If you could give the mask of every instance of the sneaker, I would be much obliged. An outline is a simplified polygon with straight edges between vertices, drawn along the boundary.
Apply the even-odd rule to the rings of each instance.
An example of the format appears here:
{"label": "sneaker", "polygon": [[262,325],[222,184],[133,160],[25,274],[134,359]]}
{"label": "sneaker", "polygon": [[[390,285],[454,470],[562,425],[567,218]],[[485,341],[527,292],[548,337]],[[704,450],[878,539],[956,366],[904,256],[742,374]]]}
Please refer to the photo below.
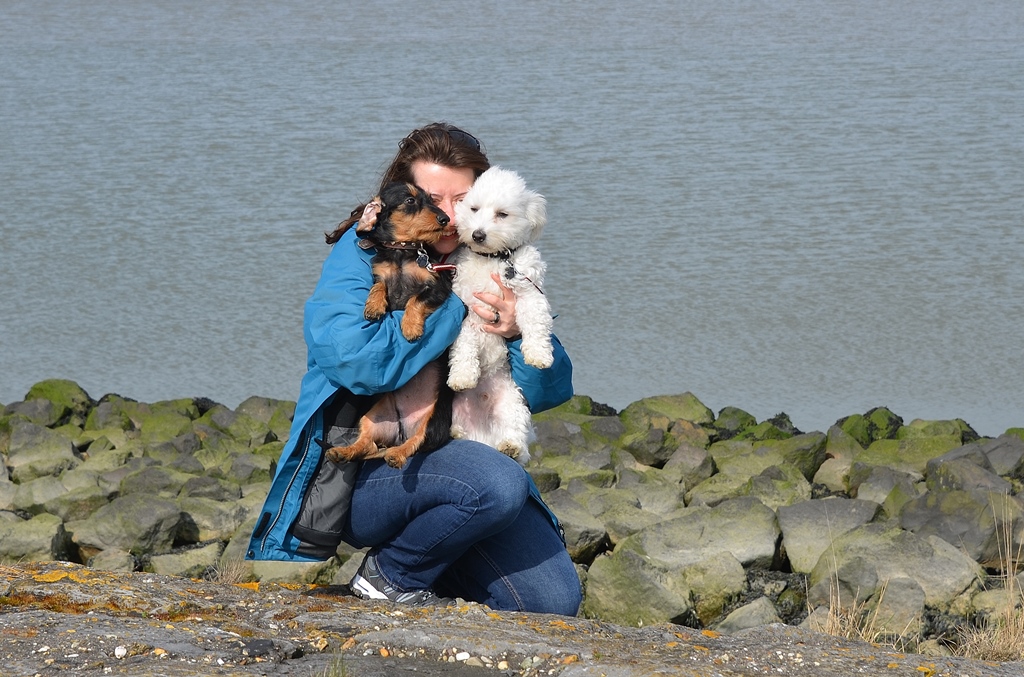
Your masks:
{"label": "sneaker", "polygon": [[380,573],[378,569],[375,554],[367,554],[350,584],[353,593],[360,598],[372,600],[386,600],[399,604],[411,606],[448,606],[454,604],[454,600],[449,598],[441,598],[429,590],[400,591],[389,584]]}

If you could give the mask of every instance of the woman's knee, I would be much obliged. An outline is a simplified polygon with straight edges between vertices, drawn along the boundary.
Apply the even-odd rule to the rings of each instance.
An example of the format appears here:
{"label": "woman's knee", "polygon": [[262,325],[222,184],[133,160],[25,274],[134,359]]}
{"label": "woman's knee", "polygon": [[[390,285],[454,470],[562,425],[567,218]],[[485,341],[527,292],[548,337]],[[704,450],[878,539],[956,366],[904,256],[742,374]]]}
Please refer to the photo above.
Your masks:
{"label": "woman's knee", "polygon": [[451,471],[451,476],[466,484],[476,503],[476,508],[485,512],[498,524],[511,523],[518,515],[529,496],[530,486],[526,472],[516,461],[486,445],[462,440],[454,440],[432,454],[444,454],[445,458],[435,460],[450,465],[458,465]]}

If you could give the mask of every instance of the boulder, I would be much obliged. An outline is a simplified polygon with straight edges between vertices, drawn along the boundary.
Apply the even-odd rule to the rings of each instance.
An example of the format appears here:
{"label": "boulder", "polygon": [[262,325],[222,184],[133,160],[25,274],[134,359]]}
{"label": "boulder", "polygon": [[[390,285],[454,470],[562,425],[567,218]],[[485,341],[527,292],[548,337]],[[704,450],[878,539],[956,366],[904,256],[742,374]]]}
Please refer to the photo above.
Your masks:
{"label": "boulder", "polygon": [[889,524],[872,523],[851,530],[835,538],[831,547],[821,555],[809,578],[808,602],[812,607],[838,600],[840,606],[846,607],[866,602],[878,594],[881,585],[898,578],[914,579],[924,592],[926,605],[941,612],[949,611],[963,594],[972,592],[979,585],[984,573],[980,566],[952,545],[935,536],[923,537]]}
{"label": "boulder", "polygon": [[220,541],[215,541],[206,544],[161,555],[156,555],[150,558],[145,570],[158,574],[180,576],[192,578],[199,578],[217,568],[221,554],[224,549],[224,543]]}
{"label": "boulder", "polygon": [[573,561],[579,563],[588,563],[609,545],[609,536],[603,524],[596,518],[565,489],[559,489],[544,496],[545,502],[558,517],[565,534],[566,547]]}
{"label": "boulder", "polygon": [[690,392],[681,395],[651,397],[632,403],[618,416],[626,429],[618,442],[642,464],[658,467],[663,466],[679,446],[684,442],[705,448],[710,440],[711,434],[705,426],[710,426],[714,420],[714,414]]}
{"label": "boulder", "polygon": [[707,449],[720,473],[742,475],[748,478],[757,475],[767,468],[785,463],[795,466],[808,480],[812,479],[825,459],[826,436],[822,433],[817,432],[794,436],[783,440],[765,440],[761,441],[735,440],[714,443]]}
{"label": "boulder", "polygon": [[59,517],[43,513],[26,520],[0,520],[0,563],[8,563],[28,561],[68,560],[68,541],[63,522]]}
{"label": "boulder", "polygon": [[86,416],[93,402],[87,393],[75,382],[62,379],[51,379],[39,382],[32,386],[24,399],[28,401],[40,399],[46,400],[52,403],[56,409],[58,422],[73,422],[79,426],[83,425]]}
{"label": "boulder", "polygon": [[1011,477],[1019,480],[1024,478],[1024,439],[1016,435],[1005,434],[991,440],[986,440],[979,443],[980,447],[987,457],[994,472],[1002,477]]}
{"label": "boulder", "polygon": [[755,417],[747,412],[739,408],[730,406],[720,410],[718,416],[713,422],[713,426],[718,433],[719,439],[729,439],[736,436],[749,428],[756,426],[757,422]]}
{"label": "boulder", "polygon": [[854,461],[867,465],[880,466],[923,475],[928,461],[941,456],[949,451],[963,445],[960,435],[938,435],[934,436],[909,437],[902,439],[882,439],[874,442],[862,452],[855,454]]}
{"label": "boulder", "polygon": [[875,502],[841,498],[827,498],[810,500],[792,505],[780,507],[777,512],[784,546],[792,572],[810,573],[821,557],[832,545],[835,539],[851,530],[871,522],[880,510]]}
{"label": "boulder", "polygon": [[704,560],[717,553],[728,552],[747,568],[770,568],[776,556],[776,544],[781,532],[774,512],[755,498],[743,497],[728,500],[715,507],[687,508],[680,517],[659,522],[625,540],[616,550],[632,550],[671,571]]}
{"label": "boulder", "polygon": [[905,503],[899,514],[899,523],[905,529],[921,536],[937,536],[984,566],[999,568],[1004,547],[1000,540],[1006,533],[1014,534],[1013,541],[1010,545],[1014,552],[1024,546],[1016,535],[1023,523],[1024,504],[1018,497],[981,490],[950,490],[946,491],[930,491]]}
{"label": "boulder", "polygon": [[897,637],[912,637],[919,636],[922,630],[926,599],[925,592],[916,579],[905,577],[893,577],[884,582],[875,597],[868,603],[867,612],[870,618],[870,626],[874,632]]}
{"label": "boulder", "polygon": [[811,499],[811,485],[799,470],[794,466],[788,463],[782,463],[767,468],[755,477],[750,478],[743,488],[742,495],[749,496],[756,498],[763,504],[772,509],[777,509],[781,506],[786,506]]}
{"label": "boulder", "polygon": [[771,600],[765,597],[761,597],[748,604],[738,608],[729,613],[724,620],[715,625],[715,629],[723,633],[732,634],[748,629],[782,622]]}
{"label": "boulder", "polygon": [[248,398],[239,404],[234,410],[266,425],[278,440],[288,440],[295,409],[295,402],[254,396]]}
{"label": "boulder", "polygon": [[681,576],[671,574],[636,552],[625,550],[617,550],[609,556],[598,557],[590,567],[587,578],[586,593],[582,609],[584,616],[632,626],[657,624],[667,622],[693,625],[694,613],[689,590]]}
{"label": "boulder", "polygon": [[244,413],[233,411],[222,405],[216,405],[205,413],[196,422],[207,425],[222,432],[250,448],[254,448],[271,441],[277,439],[267,423],[258,420]]}
{"label": "boulder", "polygon": [[10,439],[7,464],[11,470],[11,478],[18,483],[26,482],[36,478],[51,475],[55,476],[67,469],[75,467],[81,462],[74,452],[74,446],[69,438],[61,434],[23,419],[17,418],[10,422]]}
{"label": "boulder", "polygon": [[86,562],[90,568],[108,571],[124,571],[128,572],[137,570],[138,566],[136,558],[129,551],[114,549],[99,551]]}
{"label": "boulder", "polygon": [[67,524],[68,530],[72,532],[72,539],[81,552],[82,560],[86,560],[101,551],[113,548],[128,551],[134,554],[162,554],[170,551],[178,537],[183,525],[181,509],[173,502],[154,496],[133,494],[120,497],[100,508],[87,519]]}
{"label": "boulder", "polygon": [[870,410],[862,415],[856,414],[840,420],[835,424],[857,442],[862,447],[866,448],[878,440],[894,439],[899,429],[903,424],[903,419],[884,407],[880,407]]}
{"label": "boulder", "polygon": [[219,540],[227,541],[247,518],[248,512],[246,506],[238,502],[222,502],[206,498],[184,497],[177,500],[181,515],[181,522],[178,537],[182,542],[191,543]]}

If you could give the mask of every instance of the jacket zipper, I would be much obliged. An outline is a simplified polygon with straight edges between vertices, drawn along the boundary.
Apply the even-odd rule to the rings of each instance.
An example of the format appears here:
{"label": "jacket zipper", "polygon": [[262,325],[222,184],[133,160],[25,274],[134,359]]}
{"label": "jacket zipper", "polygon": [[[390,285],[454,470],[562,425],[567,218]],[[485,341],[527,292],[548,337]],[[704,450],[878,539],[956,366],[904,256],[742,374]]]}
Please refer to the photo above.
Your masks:
{"label": "jacket zipper", "polygon": [[[302,455],[294,473],[290,479],[286,489],[283,494],[274,519],[270,525],[260,543],[261,555],[266,547],[266,543],[283,513],[283,509],[296,479],[302,468],[309,451],[310,445],[314,436],[311,430],[307,429],[305,437]],[[315,423],[316,419],[315,417],[309,423]],[[316,416],[320,416],[319,411]]]}

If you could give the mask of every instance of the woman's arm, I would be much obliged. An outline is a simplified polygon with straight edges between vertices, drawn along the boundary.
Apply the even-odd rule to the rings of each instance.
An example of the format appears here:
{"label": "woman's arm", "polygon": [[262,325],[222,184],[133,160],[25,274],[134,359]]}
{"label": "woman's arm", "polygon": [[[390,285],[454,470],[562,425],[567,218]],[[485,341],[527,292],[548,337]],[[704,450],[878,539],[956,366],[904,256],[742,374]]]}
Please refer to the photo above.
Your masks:
{"label": "woman's arm", "polygon": [[531,411],[535,413],[558,406],[571,398],[574,393],[572,382],[572,364],[563,347],[556,337],[552,335],[554,362],[551,367],[540,369],[526,364],[521,351],[521,340],[517,339],[507,342],[513,379],[522,391]]}
{"label": "woman's arm", "polygon": [[454,294],[426,320],[424,337],[412,343],[402,335],[400,323],[405,311],[388,312],[379,322],[364,319],[364,306],[373,280],[370,263],[374,252],[360,249],[354,231],[350,229],[334,246],[324,263],[320,281],[305,307],[304,332],[311,363],[315,363],[331,383],[362,395],[393,391],[402,386],[426,364],[438,358],[454,340],[467,310],[460,299]]}

